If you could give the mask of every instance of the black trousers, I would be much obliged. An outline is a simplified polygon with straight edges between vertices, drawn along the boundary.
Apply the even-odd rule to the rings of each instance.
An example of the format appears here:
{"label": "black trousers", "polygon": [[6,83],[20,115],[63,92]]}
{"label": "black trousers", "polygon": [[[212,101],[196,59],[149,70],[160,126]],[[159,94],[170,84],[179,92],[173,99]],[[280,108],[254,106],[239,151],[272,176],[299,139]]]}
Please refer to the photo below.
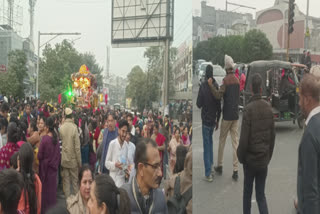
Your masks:
{"label": "black trousers", "polygon": [[255,180],[256,200],[258,205],[259,211],[260,214],[268,214],[267,199],[266,201],[265,192],[265,186],[268,169],[269,168],[261,169],[257,170],[249,167],[249,166],[245,164],[243,165],[244,173],[244,181],[243,202],[243,213],[246,214],[250,214],[251,212],[251,203],[253,187],[253,183]]}

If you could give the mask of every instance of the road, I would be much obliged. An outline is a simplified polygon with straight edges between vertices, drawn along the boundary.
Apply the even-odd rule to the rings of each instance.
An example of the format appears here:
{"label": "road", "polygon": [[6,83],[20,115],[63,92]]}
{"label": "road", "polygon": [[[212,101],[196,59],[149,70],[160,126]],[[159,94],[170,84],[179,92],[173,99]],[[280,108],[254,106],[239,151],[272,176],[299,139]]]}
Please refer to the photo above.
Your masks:
{"label": "road", "polygon": [[[239,165],[239,179],[236,183],[231,179],[232,173],[232,149],[230,136],[228,136],[225,148],[224,159],[223,174],[220,176],[216,174],[212,183],[204,182],[204,172],[201,117],[200,109],[196,105],[196,101],[199,87],[195,78],[193,81],[193,213],[213,213],[238,214],[242,212],[243,176],[243,170],[242,165]],[[298,147],[303,131],[299,129],[297,124],[294,125],[292,122],[283,122],[281,123],[276,123],[276,141],[273,156],[269,166],[266,187],[266,196],[268,204],[269,213],[280,214],[294,214],[293,201],[296,194],[297,166],[298,156]],[[216,163],[220,129],[214,133],[213,143],[214,141],[214,164]],[[252,200],[252,214],[259,213],[255,197],[255,193],[253,193]],[[241,127],[241,113],[239,123]],[[241,128],[239,127],[239,134]]]}

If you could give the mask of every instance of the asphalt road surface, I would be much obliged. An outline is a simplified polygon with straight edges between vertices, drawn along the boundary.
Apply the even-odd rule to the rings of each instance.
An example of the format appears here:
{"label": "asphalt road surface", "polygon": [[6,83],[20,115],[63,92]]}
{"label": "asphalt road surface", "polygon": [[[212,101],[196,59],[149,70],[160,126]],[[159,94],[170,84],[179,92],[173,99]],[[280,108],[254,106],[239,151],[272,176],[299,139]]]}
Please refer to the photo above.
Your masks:
{"label": "asphalt road surface", "polygon": [[[224,152],[223,174],[220,176],[216,174],[212,183],[208,183],[204,178],[203,146],[202,137],[201,115],[200,110],[196,105],[196,101],[199,88],[198,83],[194,77],[193,84],[193,213],[234,214],[242,213],[243,176],[243,169],[241,163],[239,166],[239,179],[236,183],[232,179],[232,148],[230,135],[228,136]],[[290,122],[276,123],[276,141],[273,156],[268,169],[268,174],[265,191],[269,209],[269,213],[274,214],[292,214],[296,213],[293,207],[293,201],[296,196],[297,170],[298,158],[298,147],[303,131],[299,129],[297,124]],[[214,143],[214,164],[216,164],[217,159],[220,129],[214,133],[213,141]],[[252,203],[252,214],[259,213],[255,197],[255,190],[253,190]],[[240,113],[239,128],[239,135],[240,133],[242,116]]]}

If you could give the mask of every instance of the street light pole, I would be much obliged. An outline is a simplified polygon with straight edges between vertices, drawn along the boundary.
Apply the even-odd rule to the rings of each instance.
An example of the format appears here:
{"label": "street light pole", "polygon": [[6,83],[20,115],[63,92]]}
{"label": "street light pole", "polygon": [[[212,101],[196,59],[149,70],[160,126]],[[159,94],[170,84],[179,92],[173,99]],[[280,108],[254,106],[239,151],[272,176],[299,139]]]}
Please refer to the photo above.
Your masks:
{"label": "street light pole", "polygon": [[226,1],[226,11],[225,18],[226,16],[225,23],[225,36],[227,36],[227,15],[228,17],[227,13],[228,7],[227,9],[228,5],[228,1]]}
{"label": "street light pole", "polygon": [[[38,53],[37,60],[37,69],[36,74],[37,72],[36,90],[36,98],[39,98],[39,68],[40,52],[40,48],[42,47],[57,37],[61,35],[81,35],[81,33],[41,33],[39,30],[38,33],[38,48],[37,55]],[[50,36],[50,35],[55,36],[43,44],[41,46],[40,43],[40,39],[41,35],[45,35]]]}
{"label": "street light pole", "polygon": [[38,44],[37,59],[37,73],[36,71],[37,75],[36,88],[36,95],[35,93],[36,98],[39,98],[38,94],[39,80],[39,66],[40,50],[40,31],[38,31]]}

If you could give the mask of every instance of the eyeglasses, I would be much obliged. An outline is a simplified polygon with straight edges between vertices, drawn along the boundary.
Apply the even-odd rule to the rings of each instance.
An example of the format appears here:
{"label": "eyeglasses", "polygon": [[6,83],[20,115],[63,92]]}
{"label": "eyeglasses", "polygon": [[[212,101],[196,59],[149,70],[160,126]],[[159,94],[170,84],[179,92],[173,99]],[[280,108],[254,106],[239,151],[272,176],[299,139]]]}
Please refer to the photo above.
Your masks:
{"label": "eyeglasses", "polygon": [[155,170],[161,170],[161,164],[159,163],[157,163],[153,165],[146,162],[144,164],[152,167],[154,171]]}

